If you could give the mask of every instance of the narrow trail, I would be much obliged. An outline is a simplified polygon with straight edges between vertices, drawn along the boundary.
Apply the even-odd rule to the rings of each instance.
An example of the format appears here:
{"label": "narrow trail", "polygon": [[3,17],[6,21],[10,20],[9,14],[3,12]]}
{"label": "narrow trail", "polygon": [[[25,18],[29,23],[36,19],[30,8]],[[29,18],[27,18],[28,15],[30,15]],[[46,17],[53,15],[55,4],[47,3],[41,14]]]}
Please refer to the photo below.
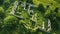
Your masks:
{"label": "narrow trail", "polygon": [[23,17],[21,17],[17,15],[15,15],[16,9],[18,5],[18,1],[15,1],[14,3],[14,7],[12,9],[11,13],[9,13],[16,17],[21,19]]}
{"label": "narrow trail", "polygon": [[[19,18],[24,18],[17,15],[15,15],[16,10],[18,5],[18,1],[16,1],[15,0],[14,5],[10,14],[11,14],[16,17]],[[39,29],[41,31],[45,32],[50,32],[51,30],[51,23],[49,19],[48,20],[48,27],[47,31],[46,31],[44,26],[45,26],[43,21],[42,25],[42,28],[36,28]],[[25,4],[29,5],[28,10],[27,9],[28,13],[30,13],[31,9],[30,11],[30,7],[38,7],[34,5],[29,3],[25,3],[24,5],[27,5]],[[33,20],[34,16],[33,15],[31,19]],[[27,6],[23,6],[23,7],[25,11],[25,7]],[[21,0],[20,2],[22,2]],[[33,12],[33,11],[32,10],[32,12]]]}

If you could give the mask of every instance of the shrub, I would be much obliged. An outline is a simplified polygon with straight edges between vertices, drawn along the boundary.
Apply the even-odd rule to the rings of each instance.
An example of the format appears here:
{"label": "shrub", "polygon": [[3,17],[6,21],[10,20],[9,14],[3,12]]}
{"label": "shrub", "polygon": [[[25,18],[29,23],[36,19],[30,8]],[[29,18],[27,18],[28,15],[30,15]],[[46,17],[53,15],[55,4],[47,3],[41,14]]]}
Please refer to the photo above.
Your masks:
{"label": "shrub", "polygon": [[4,30],[10,31],[11,30],[16,30],[18,22],[18,19],[16,17],[12,16],[7,16],[4,20]]}
{"label": "shrub", "polygon": [[16,24],[18,20],[16,17],[12,16],[8,16],[4,19],[4,23],[7,24]]}

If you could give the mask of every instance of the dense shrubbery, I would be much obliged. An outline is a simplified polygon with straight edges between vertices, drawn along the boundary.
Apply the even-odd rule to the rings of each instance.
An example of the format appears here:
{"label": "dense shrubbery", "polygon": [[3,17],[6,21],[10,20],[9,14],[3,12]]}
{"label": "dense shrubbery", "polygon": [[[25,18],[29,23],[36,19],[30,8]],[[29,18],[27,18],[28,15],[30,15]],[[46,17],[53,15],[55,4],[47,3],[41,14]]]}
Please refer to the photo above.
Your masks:
{"label": "dense shrubbery", "polygon": [[11,31],[15,31],[16,30],[18,25],[17,26],[18,22],[18,19],[16,17],[12,16],[7,16],[4,20],[4,30],[10,32]]}
{"label": "dense shrubbery", "polygon": [[[60,30],[60,16],[59,16],[59,13],[58,13],[59,11],[58,10],[60,9],[57,7],[53,10],[50,8],[50,5],[47,5],[47,7],[44,6],[43,3],[42,4],[39,4],[39,6],[36,8],[36,10],[34,11],[34,14],[31,14],[34,15],[34,18],[33,18],[34,20],[29,19],[32,17],[28,16],[29,15],[27,11],[24,12],[23,8],[21,8],[21,6],[19,4],[17,9],[16,12],[20,12],[21,14],[19,14],[19,15],[17,14],[19,16],[21,15],[23,17],[23,19],[20,19],[10,14],[11,11],[12,11],[12,8],[13,8],[13,4],[16,0],[0,0],[0,5],[1,7],[0,7],[0,34],[13,34],[14,33],[14,34],[43,34],[39,31],[39,29],[37,29],[38,26],[40,27],[41,26],[41,22],[43,22],[45,20],[47,21],[47,19],[50,19],[51,20],[51,26],[53,31],[59,31]],[[27,3],[30,3],[33,4],[33,1],[32,0],[23,0],[23,1],[26,1]],[[37,20],[38,22],[35,22]],[[3,5],[2,7],[1,5]],[[41,13],[40,15],[39,13]],[[35,13],[38,12],[38,13]],[[17,0],[17,1],[19,1]],[[33,9],[33,8],[32,8]],[[36,12],[35,11],[36,11]],[[28,15],[27,15],[28,14]],[[38,15],[37,14],[38,14]],[[35,20],[35,21],[34,21]],[[38,24],[38,25],[37,25]],[[39,33],[40,32],[40,33]],[[45,34],[45,33],[44,34]]]}
{"label": "dense shrubbery", "polygon": [[16,17],[12,16],[8,16],[4,19],[4,23],[7,24],[16,24],[18,20],[17,19]]}

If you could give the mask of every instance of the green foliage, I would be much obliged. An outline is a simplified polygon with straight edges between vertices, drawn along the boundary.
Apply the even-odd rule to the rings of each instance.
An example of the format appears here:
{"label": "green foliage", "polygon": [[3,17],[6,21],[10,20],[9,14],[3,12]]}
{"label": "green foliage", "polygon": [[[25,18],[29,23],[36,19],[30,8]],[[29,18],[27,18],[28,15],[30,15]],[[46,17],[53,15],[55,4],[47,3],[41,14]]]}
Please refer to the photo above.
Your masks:
{"label": "green foliage", "polygon": [[[60,10],[59,9],[60,9],[60,4],[59,4],[59,0],[21,0],[21,1],[23,1],[22,4],[23,2],[31,3],[32,5],[33,3],[38,7],[35,7],[34,8],[32,7],[32,9],[31,10],[33,10],[34,13],[33,14],[31,13],[33,15],[33,20],[31,20],[32,17],[31,18],[27,10],[24,10],[23,8],[21,8],[20,3],[15,11],[16,13],[14,14],[17,15],[23,18],[23,19],[20,19],[18,18],[18,19],[16,17],[9,13],[14,9],[12,9],[14,7],[14,2],[17,1],[19,2],[20,0],[0,0],[0,5],[4,5],[0,7],[0,34],[46,34],[43,32],[41,32],[39,28],[41,28],[42,27],[42,23],[44,21],[45,22],[45,27],[46,29],[49,28],[47,27],[47,22],[49,18],[51,22],[52,32],[51,32],[53,34],[55,32],[56,34],[59,34],[60,31]],[[54,1],[57,1],[57,2]],[[57,3],[58,2],[58,3]],[[36,9],[35,9],[36,8]]]}
{"label": "green foliage", "polygon": [[60,3],[60,0],[53,0],[55,1],[59,3]]}
{"label": "green foliage", "polygon": [[3,19],[5,15],[3,7],[0,7],[0,18],[2,18]]}
{"label": "green foliage", "polygon": [[9,16],[11,11],[12,11],[13,5],[11,5],[5,12],[6,16]]}
{"label": "green foliage", "polygon": [[5,0],[4,2],[4,6],[5,10],[8,9],[8,8],[10,4],[10,0]]}
{"label": "green foliage", "polygon": [[[50,15],[50,11],[48,10],[46,11],[44,16],[47,17],[51,16]],[[49,11],[49,12],[48,13],[48,11]]]}
{"label": "green foliage", "polygon": [[7,24],[16,24],[18,19],[16,17],[12,16],[8,16],[4,19],[4,23]]}
{"label": "green foliage", "polygon": [[11,31],[15,31],[17,29],[18,19],[16,17],[12,16],[7,16],[4,20],[4,30]]}
{"label": "green foliage", "polygon": [[3,7],[0,7],[0,31],[2,31],[3,27],[3,22],[4,24],[3,20],[5,17],[5,15]]}
{"label": "green foliage", "polygon": [[12,3],[16,0],[10,0],[10,3]]}

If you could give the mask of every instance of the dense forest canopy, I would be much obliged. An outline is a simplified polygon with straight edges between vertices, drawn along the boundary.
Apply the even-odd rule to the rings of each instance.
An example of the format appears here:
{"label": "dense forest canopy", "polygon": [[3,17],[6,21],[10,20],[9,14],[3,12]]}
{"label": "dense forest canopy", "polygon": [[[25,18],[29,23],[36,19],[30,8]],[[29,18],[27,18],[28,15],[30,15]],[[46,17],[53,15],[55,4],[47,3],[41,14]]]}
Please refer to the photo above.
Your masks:
{"label": "dense forest canopy", "polygon": [[0,34],[60,34],[60,0],[0,0]]}

